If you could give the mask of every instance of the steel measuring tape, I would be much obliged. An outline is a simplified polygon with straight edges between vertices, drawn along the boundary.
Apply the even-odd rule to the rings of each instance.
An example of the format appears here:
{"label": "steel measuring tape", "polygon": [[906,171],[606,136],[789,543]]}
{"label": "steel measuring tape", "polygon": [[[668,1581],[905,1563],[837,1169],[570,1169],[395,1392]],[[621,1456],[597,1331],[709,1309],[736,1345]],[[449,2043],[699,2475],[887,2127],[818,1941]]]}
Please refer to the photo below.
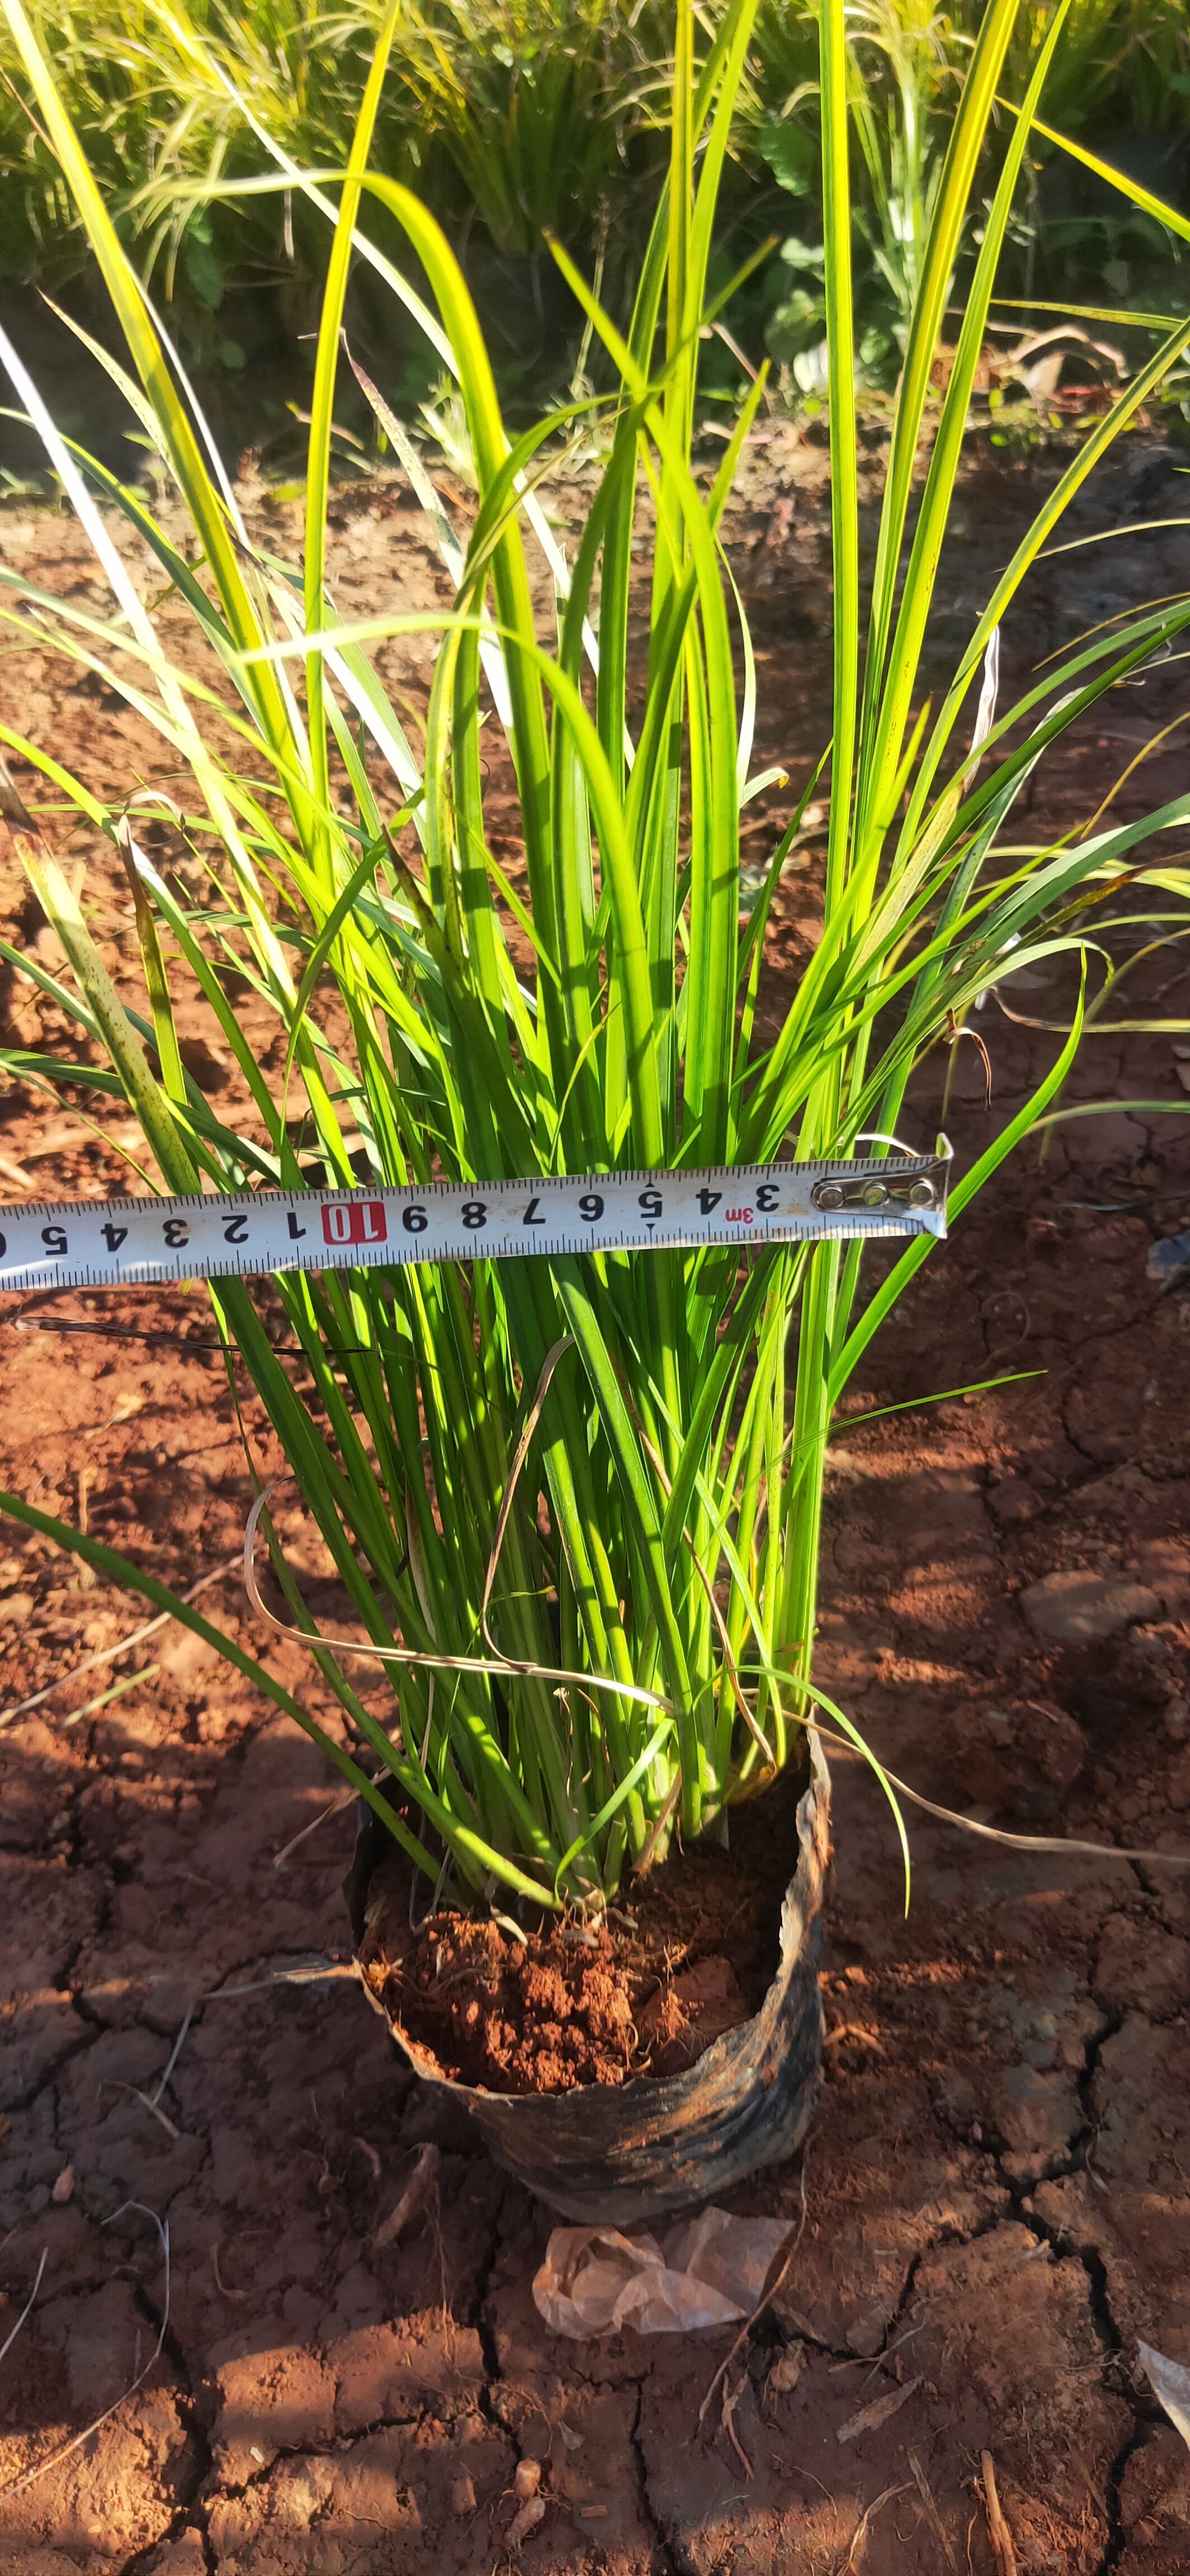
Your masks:
{"label": "steel measuring tape", "polygon": [[433,1181],[412,1187],[250,1192],[33,1203],[0,1207],[0,1290],[22,1292],[71,1287],[104,1288],[354,1267],[383,1268],[442,1261],[760,1244],[891,1235],[945,1235],[949,1150],[929,1156],[724,1167],[688,1171],[634,1171],[489,1182]]}

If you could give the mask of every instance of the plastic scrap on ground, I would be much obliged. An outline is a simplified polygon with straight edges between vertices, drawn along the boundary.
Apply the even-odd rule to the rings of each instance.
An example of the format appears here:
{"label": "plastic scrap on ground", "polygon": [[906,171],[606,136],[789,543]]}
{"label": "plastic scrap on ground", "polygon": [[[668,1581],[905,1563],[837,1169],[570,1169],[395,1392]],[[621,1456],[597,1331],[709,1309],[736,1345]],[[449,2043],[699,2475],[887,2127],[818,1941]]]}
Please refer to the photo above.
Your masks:
{"label": "plastic scrap on ground", "polygon": [[533,2283],[533,2297],[546,2326],[578,2340],[613,2333],[630,2324],[640,2333],[683,2332],[737,2322],[751,2315],[763,2298],[774,2263],[790,2237],[789,2221],[736,2217],[711,2205],[692,2221],[683,2222],[658,2237],[647,2231],[631,2237],[607,2225],[555,2228]]}

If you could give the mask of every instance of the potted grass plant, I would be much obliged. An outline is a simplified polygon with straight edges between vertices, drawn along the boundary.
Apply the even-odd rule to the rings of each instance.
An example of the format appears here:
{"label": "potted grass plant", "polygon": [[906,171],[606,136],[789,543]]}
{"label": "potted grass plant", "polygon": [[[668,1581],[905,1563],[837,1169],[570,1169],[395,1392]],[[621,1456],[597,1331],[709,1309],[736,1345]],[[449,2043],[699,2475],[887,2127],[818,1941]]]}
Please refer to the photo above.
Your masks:
{"label": "potted grass plant", "polygon": [[[914,1065],[980,994],[1035,959],[1081,950],[1080,905],[1135,872],[1148,835],[1185,822],[1190,798],[1094,838],[1026,848],[1006,838],[1016,796],[1055,738],[1190,625],[1190,602],[1166,602],[1084,639],[1006,711],[995,704],[996,635],[1069,502],[1190,341],[1190,321],[1170,331],[1064,469],[977,618],[940,701],[923,704],[922,658],[984,328],[1029,135],[1063,31],[1056,10],[1009,126],[943,394],[931,373],[1018,5],[988,0],[920,247],[870,575],[860,582],[849,62],[842,0],[823,0],[819,21],[834,598],[834,708],[822,933],[772,1036],[755,1030],[767,916],[799,816],[777,838],[760,892],[741,898],[738,827],[753,779],[754,661],[719,539],[723,512],[763,387],[753,389],[710,483],[691,464],[714,208],[752,28],[753,0],[730,0],[698,60],[691,0],[677,0],[669,173],[622,331],[562,250],[555,255],[613,374],[600,466],[573,561],[558,549],[536,489],[565,413],[509,436],[471,296],[444,235],[413,194],[368,170],[397,9],[383,23],[346,172],[304,171],[276,146],[277,187],[301,192],[329,226],[299,567],[260,548],[105,209],[20,0],[3,9],[127,345],[121,383],[189,531],[59,437],[8,338],[0,355],[111,589],[108,613],[1,576],[9,623],[87,668],[157,728],[174,806],[210,891],[188,901],[145,851],[138,810],[104,806],[5,710],[0,740],[119,848],[133,890],[144,990],[117,994],[48,841],[10,784],[3,800],[15,845],[69,967],[17,961],[80,1031],[79,1062],[9,1049],[11,1073],[126,1100],[169,1195],[469,1183],[631,1171],[641,1176],[840,1157],[897,1131]],[[367,1978],[423,2072],[466,2081],[501,2151],[574,2215],[653,2212],[785,2150],[810,2110],[818,2029],[812,1948],[825,1840],[824,1777],[807,1752],[814,1712],[853,1733],[812,1672],[824,1456],[834,1404],[932,1244],[921,1236],[869,1287],[858,1241],[278,1271],[286,1354],[235,1269],[210,1283],[217,1328],[252,1380],[351,1614],[332,1632],[314,1619],[260,1492],[252,1514],[284,1611],[340,1712],[324,1729],[235,1643],[103,1545],[6,1494],[2,1508],[139,1589],[230,1655],[325,1748],[380,1835],[355,1873]],[[365,257],[457,378],[475,476],[475,517],[463,544],[379,393],[360,377],[420,491],[453,572],[451,609],[344,622],[327,583],[331,434],[348,269]],[[644,2050],[615,1975],[644,1907],[686,1903],[691,1865],[743,1819],[769,1817],[793,1884],[762,2010],[724,2012],[706,2055],[667,2076],[661,2023]],[[434,2010],[461,1987],[472,2037],[584,2027],[595,2055],[525,2049],[524,2072],[428,2043]],[[420,759],[377,670],[376,647],[432,630],[437,647]],[[1082,1031],[1079,1008],[1044,1080],[951,1191],[956,1217],[1059,1092]],[[186,656],[172,655],[110,532],[121,513],[193,620]],[[213,1101],[187,1066],[174,1015],[181,989],[202,997],[235,1081]],[[402,230],[434,299],[427,308],[358,220],[369,193]],[[515,795],[523,868],[495,855],[488,799]],[[412,1895],[406,1940],[385,1891],[390,1860]],[[647,634],[630,651],[642,544]],[[280,1033],[279,1071],[261,1069],[263,1025]]]}

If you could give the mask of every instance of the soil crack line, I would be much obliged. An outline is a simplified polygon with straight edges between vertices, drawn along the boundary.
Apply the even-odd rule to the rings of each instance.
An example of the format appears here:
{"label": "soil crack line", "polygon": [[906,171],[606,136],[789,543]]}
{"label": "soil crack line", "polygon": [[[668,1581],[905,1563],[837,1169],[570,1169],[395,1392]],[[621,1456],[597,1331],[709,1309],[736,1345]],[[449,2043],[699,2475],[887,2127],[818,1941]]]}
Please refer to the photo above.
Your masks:
{"label": "soil crack line", "polygon": [[515,2429],[505,2420],[502,2403],[496,2393],[503,2379],[494,2325],[487,2311],[488,2296],[501,2244],[501,2223],[506,2195],[502,2195],[493,2214],[489,2237],[477,2274],[471,2317],[463,2322],[470,2323],[478,2338],[484,2371],[484,2386],[479,2406],[485,2416],[500,2432],[516,2441]]}
{"label": "soil crack line", "polygon": [[663,2576],[697,2576],[692,2562],[683,2552],[683,2565],[679,2567],[669,2538],[654,2507],[649,2489],[647,2464],[641,2434],[645,2380],[643,2376],[635,2382],[636,2400],[632,2424],[629,2433],[629,2448],[635,2468],[642,2515],[653,2537],[654,2546]]}
{"label": "soil crack line", "polygon": [[[1109,2576],[1121,2559],[1126,2540],[1121,2511],[1121,2486],[1127,2463],[1142,2439],[1142,2418],[1130,2384],[1122,2336],[1111,2308],[1106,2263],[1097,2243],[1070,2241],[1064,2228],[1050,2224],[1038,2211],[1025,2206],[1029,2190],[1004,2177],[1019,2219],[1039,2243],[1047,2246],[1054,2260],[1080,2264],[1087,2283],[1088,2313],[1102,2353],[1102,2375],[1106,2386],[1129,2407],[1133,2419],[1122,2443],[1105,2470],[1102,2504],[1107,2526],[1105,2543],[1093,2576]],[[1090,2091],[1105,2043],[1119,2032],[1127,2016],[1121,2011],[1106,2016],[1087,2041],[1078,2092],[1082,2117],[1071,2133],[1065,2159],[1050,2169],[1046,2180],[1086,2170],[1097,2126]]]}

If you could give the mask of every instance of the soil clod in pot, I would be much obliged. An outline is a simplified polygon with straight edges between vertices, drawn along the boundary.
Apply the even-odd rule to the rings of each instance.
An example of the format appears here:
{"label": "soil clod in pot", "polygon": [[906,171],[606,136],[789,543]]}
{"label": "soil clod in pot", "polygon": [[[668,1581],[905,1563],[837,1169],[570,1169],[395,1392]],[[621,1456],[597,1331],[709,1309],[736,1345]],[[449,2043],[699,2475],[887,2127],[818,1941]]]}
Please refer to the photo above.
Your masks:
{"label": "soil clod in pot", "polygon": [[517,1937],[497,1922],[442,1908],[409,1928],[409,1877],[398,1854],[388,1850],[372,1873],[359,1959],[370,1990],[396,2031],[447,2080],[508,2095],[558,2093],[593,2084],[618,2085],[637,2075],[671,2076],[694,2064],[715,2039],[746,2021],[759,2009],[776,1968],[782,1903],[797,1847],[795,1809],[805,1783],[795,1766],[763,1796],[731,1808],[728,1843],[703,1841],[625,1886],[621,1902],[597,1924],[551,1919]]}

